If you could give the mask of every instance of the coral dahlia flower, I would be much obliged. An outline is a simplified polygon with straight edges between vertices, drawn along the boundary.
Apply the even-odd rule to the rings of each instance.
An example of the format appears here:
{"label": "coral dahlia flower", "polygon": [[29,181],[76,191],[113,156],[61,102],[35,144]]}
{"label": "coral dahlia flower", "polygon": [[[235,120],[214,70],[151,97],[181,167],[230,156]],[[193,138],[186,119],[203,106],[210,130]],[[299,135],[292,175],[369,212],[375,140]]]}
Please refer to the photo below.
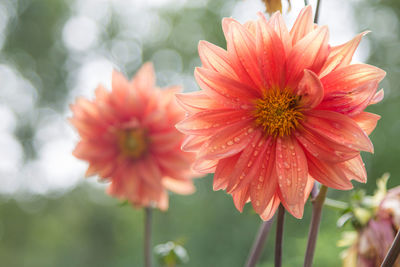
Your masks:
{"label": "coral dahlia flower", "polygon": [[165,211],[168,207],[168,200],[167,189],[182,194],[189,194],[195,190],[191,180],[192,174],[190,170],[190,166],[194,159],[194,154],[181,151],[181,146],[184,135],[176,130],[175,124],[185,116],[184,110],[176,103],[174,94],[180,91],[180,87],[172,87],[161,90],[155,86],[155,80],[154,71],[151,63],[146,63],[131,81],[126,80],[122,74],[114,71],[112,77],[112,91],[110,92],[100,85],[95,92],[95,99],[92,101],[82,98],[77,99],[76,103],[71,106],[73,117],[69,120],[77,129],[81,138],[73,153],[76,157],[89,162],[89,167],[85,176],[97,174],[101,178],[111,182],[108,193],[121,199],[127,200],[137,207],[155,206]]}
{"label": "coral dahlia flower", "polygon": [[176,125],[179,130],[188,135],[183,146],[184,151],[197,151],[197,159],[193,167],[200,172],[215,172],[213,190],[226,189],[232,196],[236,206],[241,212],[246,202],[251,201],[256,212],[265,220],[269,220],[281,202],[294,217],[302,218],[304,205],[315,180],[329,187],[344,190],[352,188],[351,180],[366,182],[366,173],[359,151],[373,152],[373,146],[368,135],[375,127],[380,116],[363,111],[367,106],[380,101],[384,91],[377,92],[378,84],[385,76],[385,72],[373,66],[364,64],[350,64],[354,52],[364,34],[363,32],[347,43],[337,46],[330,46],[328,27],[313,24],[311,7],[305,7],[289,32],[279,12],[275,13],[268,21],[261,13],[258,21],[249,21],[243,25],[231,18],[223,19],[222,26],[227,43],[227,51],[203,40],[199,44],[199,51],[202,67],[196,68],[195,77],[202,91],[176,95],[179,101],[188,113],[188,117]]}

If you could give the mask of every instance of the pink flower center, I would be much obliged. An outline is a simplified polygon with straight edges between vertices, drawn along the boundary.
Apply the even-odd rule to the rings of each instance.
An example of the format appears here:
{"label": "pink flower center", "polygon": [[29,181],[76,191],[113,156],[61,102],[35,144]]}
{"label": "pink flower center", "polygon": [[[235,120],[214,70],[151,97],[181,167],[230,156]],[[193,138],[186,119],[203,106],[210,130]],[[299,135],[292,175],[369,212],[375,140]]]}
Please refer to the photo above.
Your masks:
{"label": "pink flower center", "polygon": [[300,103],[300,96],[296,95],[289,89],[283,90],[269,90],[265,92],[262,98],[256,100],[254,114],[255,122],[258,126],[262,127],[265,133],[275,137],[279,136],[281,137],[290,135],[299,125],[299,123],[304,117]]}
{"label": "pink flower center", "polygon": [[118,142],[118,146],[120,150],[123,155],[131,158],[136,159],[140,157],[147,152],[148,144],[145,130],[141,129],[127,129],[118,132],[117,135]]}

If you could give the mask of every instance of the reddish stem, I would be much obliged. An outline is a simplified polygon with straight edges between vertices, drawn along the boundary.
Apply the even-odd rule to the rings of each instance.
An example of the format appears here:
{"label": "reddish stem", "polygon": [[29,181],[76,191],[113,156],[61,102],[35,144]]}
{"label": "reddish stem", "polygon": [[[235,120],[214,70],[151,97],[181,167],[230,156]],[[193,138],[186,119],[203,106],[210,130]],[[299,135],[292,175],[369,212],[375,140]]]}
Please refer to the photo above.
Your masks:
{"label": "reddish stem", "polygon": [[304,263],[304,267],[310,267],[312,266],[315,250],[318,233],[321,219],[322,212],[322,208],[325,200],[327,191],[327,187],[323,185],[322,185],[316,198],[312,200],[313,206],[312,216],[310,228],[308,238],[308,240],[306,252]]}
{"label": "reddish stem", "polygon": [[277,226],[276,232],[275,249],[275,267],[281,267],[282,265],[282,254],[283,238],[284,220],[285,210],[282,204],[279,207],[278,213]]}
{"label": "reddish stem", "polygon": [[262,222],[259,229],[253,244],[247,261],[245,266],[248,267],[254,267],[257,263],[259,259],[264,246],[265,241],[268,236],[273,220],[273,217],[268,221]]}
{"label": "reddish stem", "polygon": [[147,207],[143,210],[145,210],[145,223],[144,242],[144,255],[145,267],[150,267],[152,266],[151,247],[151,235],[152,215],[152,209],[148,207]]}

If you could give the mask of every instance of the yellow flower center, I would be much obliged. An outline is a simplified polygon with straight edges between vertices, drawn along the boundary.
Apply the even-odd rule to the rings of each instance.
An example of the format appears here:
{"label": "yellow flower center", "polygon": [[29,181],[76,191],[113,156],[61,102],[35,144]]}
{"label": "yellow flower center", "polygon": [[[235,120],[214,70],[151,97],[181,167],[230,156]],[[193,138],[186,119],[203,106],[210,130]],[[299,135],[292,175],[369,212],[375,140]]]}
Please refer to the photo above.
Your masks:
{"label": "yellow flower center", "polygon": [[121,131],[117,133],[118,141],[118,145],[122,154],[125,156],[136,159],[142,156],[147,150],[148,144],[146,136],[146,132],[142,129],[129,129]]}
{"label": "yellow flower center", "polygon": [[263,97],[257,100],[256,99],[254,114],[255,122],[258,126],[262,127],[265,133],[275,137],[279,136],[281,137],[290,135],[299,125],[299,123],[304,117],[301,107],[300,102],[301,97],[296,95],[289,89],[282,90],[273,90],[271,89],[264,93]]}

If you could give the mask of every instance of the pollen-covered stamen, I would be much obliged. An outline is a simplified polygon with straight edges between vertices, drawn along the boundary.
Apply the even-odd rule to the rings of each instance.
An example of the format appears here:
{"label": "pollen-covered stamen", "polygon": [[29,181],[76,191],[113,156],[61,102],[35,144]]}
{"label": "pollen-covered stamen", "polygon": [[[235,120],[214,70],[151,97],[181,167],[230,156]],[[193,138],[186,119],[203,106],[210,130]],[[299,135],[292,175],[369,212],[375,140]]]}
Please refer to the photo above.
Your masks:
{"label": "pollen-covered stamen", "polygon": [[146,136],[146,131],[142,129],[128,129],[117,132],[118,146],[123,155],[131,158],[136,159],[142,156],[147,150],[148,144]]}
{"label": "pollen-covered stamen", "polygon": [[286,89],[284,90],[268,90],[261,99],[256,100],[254,114],[255,122],[258,126],[262,127],[265,133],[274,137],[281,136],[279,137],[290,135],[294,129],[295,129],[299,126],[299,122],[304,118],[300,103],[300,96],[294,94],[291,90]]}

